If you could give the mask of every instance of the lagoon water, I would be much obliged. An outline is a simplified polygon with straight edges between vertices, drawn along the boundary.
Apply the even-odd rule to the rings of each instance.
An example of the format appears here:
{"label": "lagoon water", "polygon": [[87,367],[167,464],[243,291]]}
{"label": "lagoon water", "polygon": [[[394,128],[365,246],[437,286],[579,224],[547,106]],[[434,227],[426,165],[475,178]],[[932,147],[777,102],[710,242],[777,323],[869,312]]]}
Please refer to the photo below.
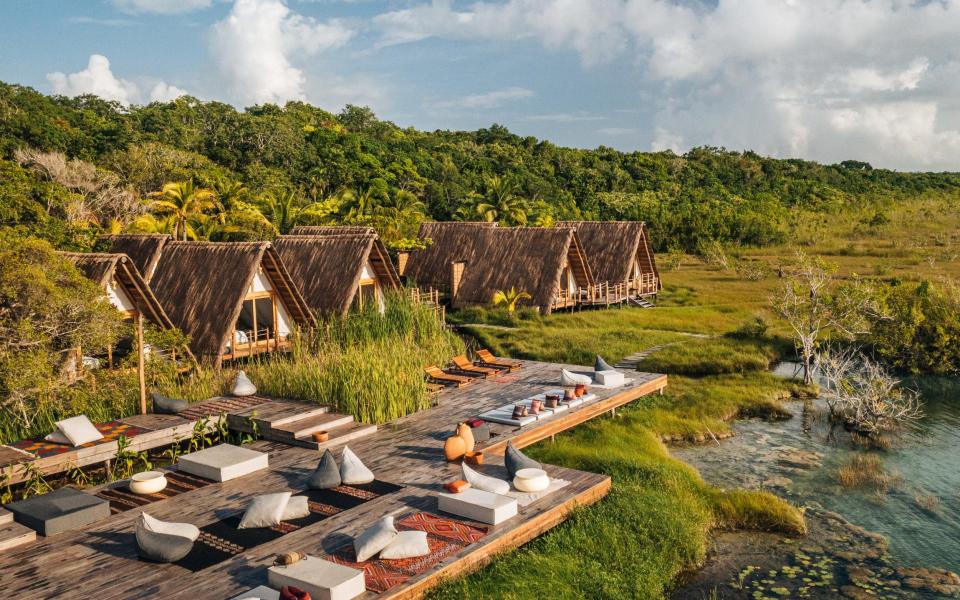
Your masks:
{"label": "lagoon water", "polygon": [[[885,495],[867,490],[852,490],[839,486],[834,479],[835,470],[859,450],[853,449],[842,430],[833,429],[821,418],[804,417],[802,402],[793,402],[788,405],[795,417],[786,421],[773,423],[755,419],[735,422],[736,436],[720,442],[694,447],[673,448],[673,454],[698,468],[706,480],[721,487],[768,488],[800,505],[816,502],[826,509],[840,513],[851,522],[887,536],[895,565],[937,567],[960,573],[960,380],[948,378],[922,378],[904,382],[920,392],[924,400],[924,416],[916,427],[897,436],[890,450],[876,452],[887,471],[899,474],[900,480]],[[797,468],[797,457],[813,458],[819,466]],[[921,506],[917,499],[936,497],[940,503],[932,509]],[[792,365],[780,365],[778,372],[788,377],[793,371]],[[810,452],[818,453],[822,460],[813,457]]]}

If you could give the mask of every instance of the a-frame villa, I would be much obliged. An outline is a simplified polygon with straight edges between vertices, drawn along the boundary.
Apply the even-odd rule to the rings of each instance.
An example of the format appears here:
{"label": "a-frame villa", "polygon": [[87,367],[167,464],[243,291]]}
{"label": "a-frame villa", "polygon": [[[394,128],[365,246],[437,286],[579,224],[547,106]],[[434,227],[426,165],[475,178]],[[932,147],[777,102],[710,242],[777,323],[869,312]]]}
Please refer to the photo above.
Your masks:
{"label": "a-frame villa", "polygon": [[150,281],[165,245],[172,240],[172,236],[168,234],[115,234],[113,235],[103,235],[98,238],[98,246],[103,247],[105,252],[125,254],[130,258],[146,282]]}
{"label": "a-frame villa", "polygon": [[312,327],[313,318],[305,301],[273,246],[267,242],[249,242],[227,243],[172,241],[165,245],[150,285],[174,324],[191,337],[191,348],[198,359],[215,364],[262,353],[288,349],[294,327]]}
{"label": "a-frame villa", "polygon": [[398,257],[398,272],[406,281],[424,288],[432,288],[447,294],[451,292],[451,265],[455,262],[463,262],[472,257],[483,233],[487,230],[498,227],[496,223],[478,222],[427,222],[420,225],[418,238],[429,241],[429,245],[424,249],[402,254]]}

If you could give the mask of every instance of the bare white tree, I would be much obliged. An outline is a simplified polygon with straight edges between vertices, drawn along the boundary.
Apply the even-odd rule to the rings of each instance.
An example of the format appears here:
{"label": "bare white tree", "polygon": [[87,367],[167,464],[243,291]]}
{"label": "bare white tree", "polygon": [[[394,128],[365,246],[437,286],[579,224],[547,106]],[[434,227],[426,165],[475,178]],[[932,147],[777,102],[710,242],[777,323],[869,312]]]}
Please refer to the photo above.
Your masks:
{"label": "bare white tree", "polygon": [[829,331],[844,338],[853,339],[858,335],[868,332],[872,321],[882,317],[879,305],[871,288],[862,280],[855,278],[849,282],[841,282],[836,276],[836,269],[818,257],[809,257],[801,251],[797,253],[796,267],[785,275],[779,290],[771,299],[775,311],[787,322],[793,333],[803,366],[804,383],[813,384],[813,369],[817,352],[822,340]]}
{"label": "bare white tree", "polygon": [[861,353],[858,348],[843,349],[826,349],[818,354],[819,371],[824,383],[821,394],[828,404],[832,418],[841,421],[862,433],[873,435],[893,430],[922,417],[922,401],[915,391],[903,388],[900,381],[889,374],[880,364]]}

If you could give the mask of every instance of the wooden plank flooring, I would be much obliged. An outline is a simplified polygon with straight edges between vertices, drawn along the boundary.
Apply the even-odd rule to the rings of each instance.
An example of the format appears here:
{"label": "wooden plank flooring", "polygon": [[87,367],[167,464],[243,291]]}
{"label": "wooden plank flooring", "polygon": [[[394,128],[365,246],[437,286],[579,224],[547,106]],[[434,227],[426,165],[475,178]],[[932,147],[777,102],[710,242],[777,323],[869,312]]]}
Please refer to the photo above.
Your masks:
{"label": "wooden plank flooring", "polygon": [[[209,599],[230,598],[266,581],[266,571],[276,553],[293,550],[317,553],[339,547],[385,514],[403,515],[415,511],[437,512],[435,494],[444,482],[459,478],[459,465],[445,462],[441,448],[458,422],[495,407],[556,387],[562,365],[528,362],[521,371],[494,379],[477,381],[466,387],[437,395],[438,406],[381,426],[378,433],[350,442],[351,447],[380,479],[407,487],[279,538],[195,574],[177,566],[138,561],[132,527],[140,509],[121,513],[77,531],[37,541],[0,554],[0,588],[10,597],[35,597],[119,599],[191,597]],[[520,510],[519,515],[492,529],[485,538],[381,596],[385,598],[414,598],[441,581],[487,564],[495,554],[527,542],[562,521],[575,506],[596,501],[608,492],[611,480],[604,476],[546,465],[551,476],[569,480],[572,484]],[[249,447],[270,453],[270,469],[243,478],[207,486],[149,505],[145,510],[159,519],[191,522],[199,527],[221,519],[226,513],[242,510],[252,496],[269,492],[301,490],[320,457],[319,451],[260,440]],[[666,385],[666,376],[640,373],[635,386],[620,390],[596,390],[599,400],[522,429],[496,424],[488,448],[495,450],[512,438],[520,445],[530,444]],[[501,459],[492,456],[480,470],[505,478]]]}

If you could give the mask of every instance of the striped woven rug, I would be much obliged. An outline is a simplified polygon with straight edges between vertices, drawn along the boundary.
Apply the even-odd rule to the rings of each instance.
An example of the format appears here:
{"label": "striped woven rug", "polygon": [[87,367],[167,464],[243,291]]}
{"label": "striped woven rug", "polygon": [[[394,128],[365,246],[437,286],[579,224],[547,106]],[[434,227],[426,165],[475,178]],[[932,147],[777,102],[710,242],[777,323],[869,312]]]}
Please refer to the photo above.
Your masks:
{"label": "striped woven rug", "polygon": [[215,482],[178,471],[164,472],[168,483],[166,488],[157,494],[149,494],[145,495],[132,493],[126,485],[102,490],[95,495],[110,502],[111,514],[116,514],[140,507],[196,489],[201,488]]}

